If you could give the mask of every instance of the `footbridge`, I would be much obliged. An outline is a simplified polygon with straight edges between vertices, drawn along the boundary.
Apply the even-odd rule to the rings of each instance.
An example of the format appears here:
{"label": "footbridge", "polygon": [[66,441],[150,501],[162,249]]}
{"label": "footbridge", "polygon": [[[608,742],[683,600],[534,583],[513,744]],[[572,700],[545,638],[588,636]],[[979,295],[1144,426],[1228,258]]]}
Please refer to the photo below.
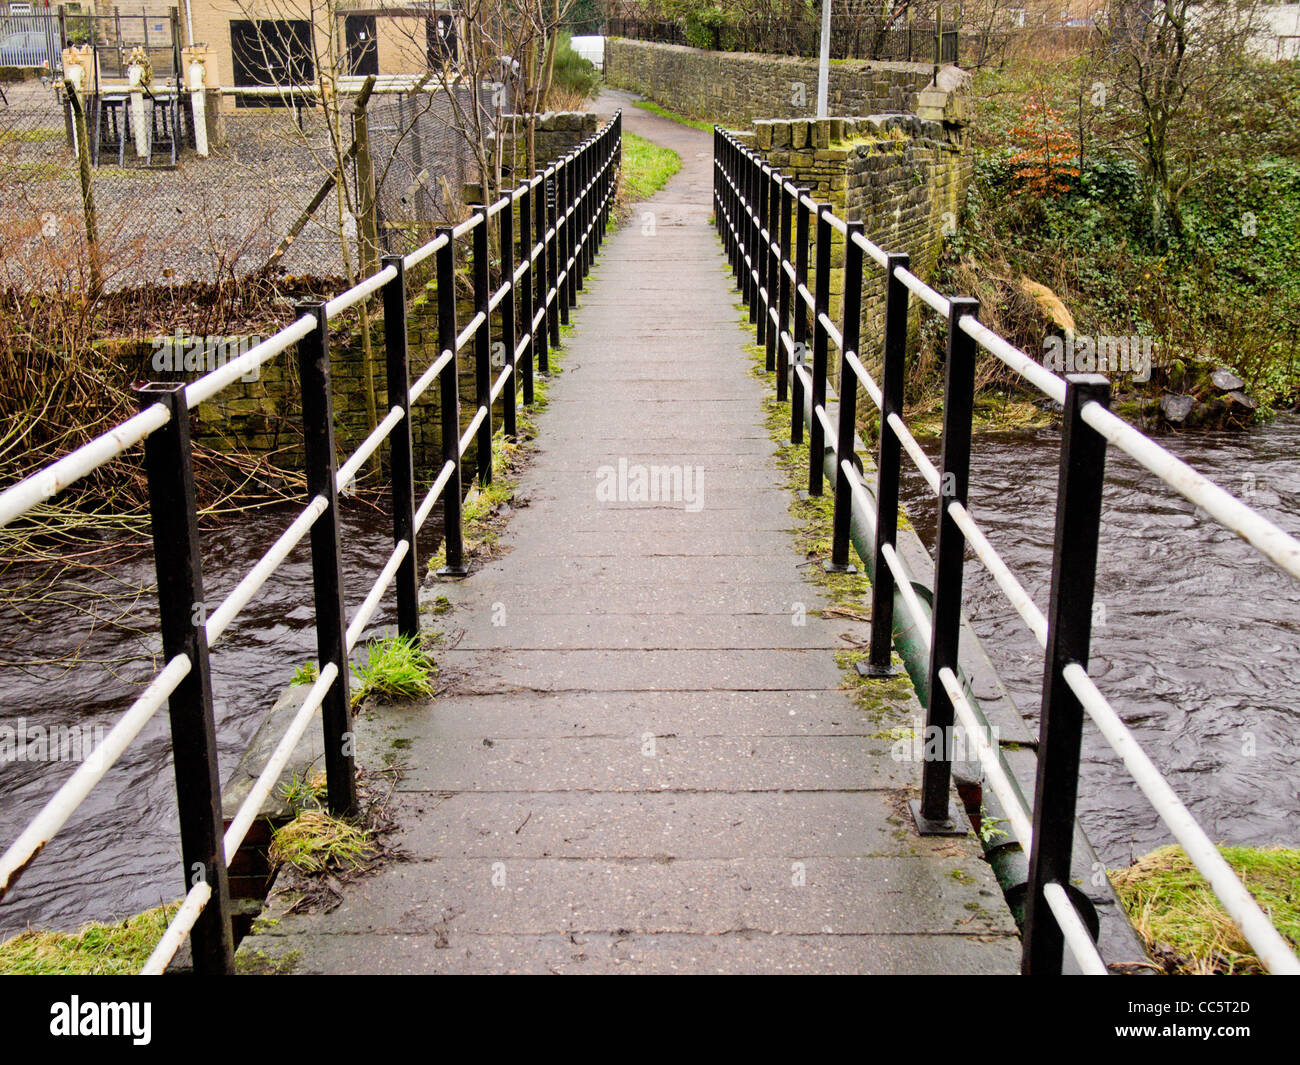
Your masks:
{"label": "footbridge", "polygon": [[[908,259],[813,200],[724,129],[705,133],[639,112],[615,113],[574,153],[335,299],[301,308],[296,321],[234,362],[185,386],[143,388],[137,416],[0,495],[0,524],[15,521],[116,455],[138,456],[149,478],[164,668],[0,858],[0,901],[145,725],[165,704],[171,717],[180,829],[179,908],[144,971],[163,972],[181,954],[196,972],[646,972],[1107,973],[1140,954],[1074,819],[1084,723],[1100,729],[1270,969],[1297,972],[1296,957],[1129,732],[1087,670],[1106,450],[1120,449],[1296,578],[1300,544],[1110,412],[1105,378],[1055,376],[981,324],[975,301],[940,294],[911,272]],[[277,357],[298,360],[308,482],[303,508],[245,578],[207,610],[189,443],[189,411],[251,369]],[[400,751],[401,774],[386,801],[396,856],[368,875],[342,882],[334,907],[312,907],[280,889],[235,954],[228,869],[309,728],[322,735],[329,811],[358,815],[357,765]],[[310,543],[319,670],[237,811],[223,819],[208,660],[267,578],[300,543]],[[976,353],[999,358],[1063,408],[1051,599],[1037,605],[978,526],[978,501],[967,498]],[[1036,736],[1009,715],[961,612],[963,567],[985,565],[1044,649],[1043,706]],[[389,411],[354,455],[335,455],[329,370],[331,320],[367,300],[384,319]],[[352,713],[347,666],[382,603],[392,599],[400,633],[433,637],[441,690],[434,700]],[[374,455],[385,457],[393,528],[363,602],[343,602],[338,494]],[[948,333],[942,456],[934,463],[908,430],[902,403],[909,304],[943,320]],[[514,438],[545,377],[549,392],[494,552],[467,549],[463,499],[494,481],[494,441]],[[611,223],[626,124],[681,155],[682,171],[620,228]],[[438,358],[417,374],[407,348],[407,299],[416,271],[431,271],[438,293]],[[902,462],[914,462],[933,491],[940,532],[932,560],[899,517]],[[439,468],[414,468],[410,428],[436,394],[444,434]],[[862,335],[862,289],[873,273],[887,284],[883,334]],[[832,246],[843,247],[843,315],[831,319]],[[455,278],[468,267],[474,312],[458,314]],[[460,377],[473,376],[476,402],[461,410]]]}

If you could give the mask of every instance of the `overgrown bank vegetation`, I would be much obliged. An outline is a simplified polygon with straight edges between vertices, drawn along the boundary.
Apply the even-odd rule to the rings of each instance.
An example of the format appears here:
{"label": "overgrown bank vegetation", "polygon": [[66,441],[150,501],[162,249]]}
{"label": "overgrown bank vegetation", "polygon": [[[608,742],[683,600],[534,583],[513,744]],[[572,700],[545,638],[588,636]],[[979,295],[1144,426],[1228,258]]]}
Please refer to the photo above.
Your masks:
{"label": "overgrown bank vegetation", "polygon": [[[967,209],[947,249],[938,283],[980,297],[981,317],[1034,357],[1042,359],[1051,337],[1139,338],[1151,351],[1152,376],[1100,366],[1129,397],[1131,415],[1153,414],[1160,393],[1210,394],[1209,370],[1226,366],[1238,375],[1261,411],[1293,407],[1300,396],[1296,352],[1300,323],[1300,63],[1256,63],[1246,57],[1227,26],[1183,30],[1181,60],[1177,40],[1144,42],[1142,54],[1116,42],[1113,28],[1082,53],[1009,57],[998,67],[974,75],[972,137],[976,160]],[[1156,24],[1186,17],[1186,4],[1156,4]]]}

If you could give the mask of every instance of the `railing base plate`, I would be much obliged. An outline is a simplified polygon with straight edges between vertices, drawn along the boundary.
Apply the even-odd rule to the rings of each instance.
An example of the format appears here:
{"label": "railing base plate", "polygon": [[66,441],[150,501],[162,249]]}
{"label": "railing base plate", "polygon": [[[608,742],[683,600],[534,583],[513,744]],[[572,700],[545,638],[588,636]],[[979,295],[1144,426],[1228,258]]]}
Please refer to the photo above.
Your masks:
{"label": "railing base plate", "polygon": [[837,564],[829,560],[823,560],[822,566],[824,571],[828,573],[849,574],[855,574],[858,572],[857,567],[851,563]]}
{"label": "railing base plate", "polygon": [[468,576],[468,569],[464,565],[455,567],[444,567],[435,571],[435,576],[441,579],[454,578],[462,578]]}
{"label": "railing base plate", "polygon": [[886,679],[896,677],[902,674],[903,670],[891,663],[884,666],[874,666],[868,661],[860,660],[854,663],[854,667],[859,676],[870,679]]}
{"label": "railing base plate", "polygon": [[942,820],[932,820],[923,816],[921,811],[920,800],[913,800],[908,803],[919,835],[924,836],[966,836],[967,832],[962,826],[954,807],[949,805],[947,818]]}

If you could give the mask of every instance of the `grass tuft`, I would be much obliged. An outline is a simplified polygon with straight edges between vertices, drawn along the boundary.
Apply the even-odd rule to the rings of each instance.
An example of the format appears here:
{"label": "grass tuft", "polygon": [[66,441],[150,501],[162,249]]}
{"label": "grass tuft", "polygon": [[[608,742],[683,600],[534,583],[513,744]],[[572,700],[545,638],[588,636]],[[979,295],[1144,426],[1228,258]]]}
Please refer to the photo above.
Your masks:
{"label": "grass tuft", "polygon": [[[1163,960],[1170,971],[1188,974],[1248,974],[1264,972],[1262,965],[1181,847],[1168,846],[1149,853],[1127,868],[1109,871],[1110,880],[1150,953]],[[1300,850],[1281,848],[1219,847],[1220,852],[1291,946],[1300,949]]]}
{"label": "grass tuft", "polygon": [[354,706],[372,695],[386,701],[405,700],[431,696],[433,692],[431,679],[437,672],[433,659],[423,648],[417,638],[398,636],[368,643],[366,662],[360,665],[352,664],[352,673],[360,685],[354,687],[352,699]]}
{"label": "grass tuft", "polygon": [[154,908],[114,923],[88,923],[73,933],[37,930],[28,930],[0,944],[0,975],[128,975],[138,973],[161,938],[178,904]]}
{"label": "grass tuft", "polygon": [[304,873],[311,874],[327,870],[346,871],[362,868],[375,853],[375,847],[367,830],[318,810],[305,810],[273,834],[269,854],[272,867],[277,868],[287,864]]}

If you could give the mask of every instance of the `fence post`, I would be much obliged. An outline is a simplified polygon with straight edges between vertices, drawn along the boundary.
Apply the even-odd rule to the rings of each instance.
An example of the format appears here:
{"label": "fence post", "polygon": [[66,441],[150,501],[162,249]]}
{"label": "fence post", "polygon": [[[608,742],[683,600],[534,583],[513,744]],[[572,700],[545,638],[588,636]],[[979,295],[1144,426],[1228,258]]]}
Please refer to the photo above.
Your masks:
{"label": "fence post", "polygon": [[[744,201],[744,255],[741,262],[745,284],[743,290],[748,311],[748,322],[756,326],[759,320],[757,282],[757,269],[759,264],[757,228],[757,163],[752,153],[747,149],[741,149],[744,177],[741,187]],[[743,261],[746,256],[749,262]]]}
{"label": "fence post", "polygon": [[566,200],[565,251],[567,299],[566,309],[570,309],[577,303],[578,277],[578,222],[579,218],[578,201],[579,188],[578,183],[580,160],[578,153],[572,153],[567,157],[566,170]]}
{"label": "fence post", "polygon": [[790,366],[788,353],[784,339],[790,328],[790,315],[791,283],[785,264],[790,261],[792,213],[793,201],[790,184],[782,179],[779,198],[778,315],[776,354],[776,397],[779,403],[788,400]]}
{"label": "fence post", "polygon": [[844,296],[837,436],[837,454],[833,519],[832,556],[826,570],[834,572],[857,572],[850,560],[850,540],[852,509],[852,486],[843,464],[846,459],[858,466],[854,445],[856,430],[856,403],[859,384],[857,375],[848,360],[849,353],[859,354],[861,310],[861,295],[863,279],[863,250],[853,237],[864,235],[863,222],[848,222],[845,245]]}
{"label": "fence post", "polygon": [[522,187],[519,205],[519,256],[524,268],[520,292],[520,313],[524,333],[528,338],[525,353],[523,372],[523,402],[530,408],[534,402],[534,367],[538,342],[538,332],[534,326],[534,293],[535,269],[531,254],[533,243],[532,238],[532,202],[533,182],[525,182]]}
{"label": "fence post", "polygon": [[551,311],[546,300],[549,284],[549,271],[546,236],[547,222],[547,179],[542,175],[536,178],[532,193],[534,213],[533,225],[538,252],[533,268],[535,280],[535,316],[540,312],[542,316],[540,329],[536,330],[537,358],[536,368],[543,373],[548,370],[548,352]]}
{"label": "fence post", "polygon": [[145,385],[138,392],[144,408],[161,401],[172,415],[166,424],[146,438],[144,449],[157,580],[163,653],[167,662],[184,653],[192,666],[168,699],[185,890],[206,880],[213,892],[191,933],[194,970],[200,974],[227,974],[233,972],[233,948],[227,868],[224,850],[221,795],[211,689],[201,559],[189,429],[190,419],[183,386]]}
{"label": "fence post", "polygon": [[345,612],[342,595],[339,517],[329,354],[329,329],[325,302],[300,304],[296,313],[315,316],[317,327],[298,344],[308,501],[322,495],[329,506],[310,530],[319,669],[334,663],[339,673],[321,703],[329,809],[336,817],[355,813],[356,802]]}
{"label": "fence post", "polygon": [[441,436],[443,467],[452,462],[453,468],[443,492],[445,561],[443,568],[438,571],[439,576],[461,577],[466,575],[463,552],[461,461],[459,451],[460,422],[459,403],[459,354],[457,350],[456,287],[453,229],[445,226],[436,228],[438,237],[444,239],[435,259],[438,323],[438,357],[449,351],[452,357],[440,373]]}
{"label": "fence post", "polygon": [[1088,666],[1107,440],[1082,420],[1082,408],[1090,401],[1109,406],[1110,384],[1103,375],[1068,375],[1063,415],[1054,546],[1038,752],[1022,971],[1027,974],[1056,974],[1062,970],[1063,937],[1043,895],[1043,886],[1054,882],[1071,891],[1070,875],[1084,710],[1062,674],[1071,663]]}
{"label": "fence post", "polygon": [[382,258],[382,265],[396,270],[396,276],[385,285],[382,293],[385,343],[387,388],[389,409],[400,407],[406,414],[393,428],[389,436],[394,545],[405,540],[409,548],[395,576],[399,631],[403,636],[414,637],[419,634],[417,553],[414,526],[414,465],[410,399],[409,363],[404,258],[398,254]]}
{"label": "fence post", "polygon": [[546,250],[548,323],[551,344],[558,348],[560,342],[560,326],[562,321],[567,323],[567,309],[563,309],[563,300],[558,281],[559,275],[559,204],[561,196],[561,161],[556,164],[549,181],[547,200],[547,212],[549,219],[549,228],[543,232],[550,232]]}
{"label": "fence post", "polygon": [[755,242],[753,256],[753,262],[757,275],[757,281],[753,306],[753,319],[756,325],[755,343],[765,348],[765,366],[768,349],[769,320],[767,314],[767,301],[769,254],[764,232],[769,211],[768,200],[769,183],[766,165],[755,158],[754,234]]}
{"label": "fence post", "polygon": [[356,147],[355,165],[356,169],[358,212],[358,241],[360,248],[360,276],[364,277],[374,272],[374,265],[378,257],[378,231],[376,213],[377,200],[374,168],[370,152],[367,109],[369,99],[376,81],[372,74],[364,83],[354,102],[352,110],[352,125],[353,143]]}
{"label": "fence post", "polygon": [[825,430],[823,421],[817,414],[817,407],[825,408],[829,335],[824,323],[829,307],[830,261],[832,230],[829,218],[831,206],[828,202],[818,205],[815,290],[814,296],[812,390],[810,405],[808,491],[809,496],[821,496],[823,489],[823,470],[825,451]]}
{"label": "fence post", "polygon": [[901,455],[901,441],[888,423],[890,415],[903,413],[909,291],[897,275],[897,270],[910,268],[910,256],[904,253],[886,253],[886,276],[885,332],[881,389],[882,394],[877,467],[877,519],[872,578],[872,608],[868,675],[878,677],[893,675],[892,646],[895,585],[893,574],[884,558],[884,547],[896,543]]}
{"label": "fence post", "polygon": [[780,281],[784,274],[781,264],[778,239],[782,179],[777,171],[771,170],[765,186],[767,190],[767,207],[765,218],[768,234],[764,246],[767,279],[766,283],[767,299],[764,310],[767,333],[765,353],[765,371],[775,372],[777,348],[781,345],[778,305]]}
{"label": "fence post", "polygon": [[794,193],[796,202],[795,251],[795,274],[792,296],[794,319],[793,340],[794,364],[791,369],[791,443],[798,444],[803,441],[804,397],[804,385],[797,369],[807,364],[807,334],[808,320],[806,303],[800,289],[806,289],[808,278],[809,230],[810,216],[805,200],[807,189],[795,188]]}
{"label": "fence post", "polygon": [[938,674],[944,667],[957,672],[965,538],[947,510],[950,503],[967,501],[973,405],[975,342],[957,327],[962,317],[978,315],[979,301],[961,296],[950,300],[938,523],[932,616],[932,642],[929,672],[930,695],[926,737],[939,733],[944,741],[941,757],[923,763],[921,801],[910,804],[921,835],[961,834],[958,819],[949,802],[954,712],[949,696]]}
{"label": "fence post", "polygon": [[517,380],[518,364],[516,356],[515,272],[514,219],[515,201],[512,189],[503,192],[506,202],[500,213],[500,242],[503,283],[509,287],[500,305],[502,342],[505,348],[502,371],[509,365],[510,371],[502,390],[503,415],[503,433],[512,439],[517,437]]}
{"label": "fence post", "polygon": [[475,314],[481,317],[474,339],[475,363],[476,411],[486,409],[476,435],[476,466],[480,485],[490,484],[492,479],[492,388],[490,289],[490,219],[485,205],[476,208],[481,221],[473,230],[472,245],[472,273]]}

